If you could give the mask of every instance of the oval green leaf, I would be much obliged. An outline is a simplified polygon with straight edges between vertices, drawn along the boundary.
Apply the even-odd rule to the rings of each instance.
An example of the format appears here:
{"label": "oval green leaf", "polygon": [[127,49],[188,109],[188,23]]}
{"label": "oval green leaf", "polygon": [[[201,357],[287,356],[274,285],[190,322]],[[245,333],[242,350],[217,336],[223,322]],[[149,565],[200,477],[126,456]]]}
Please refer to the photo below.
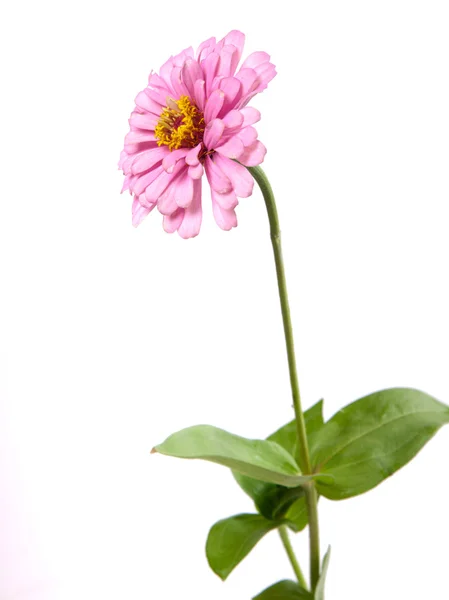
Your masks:
{"label": "oval green leaf", "polygon": [[327,551],[323,559],[321,573],[317,585],[315,589],[314,600],[324,600],[325,596],[324,594],[325,590],[325,583],[330,559],[331,547],[329,546]]}
{"label": "oval green leaf", "polygon": [[224,430],[208,425],[196,425],[182,430],[168,437],[164,442],[153,449],[154,452],[185,459],[201,459],[220,464],[259,480],[283,485],[287,487],[297,487],[312,479],[320,477],[322,475],[308,476],[302,476],[300,470],[293,457],[277,443],[266,440],[253,440],[234,435]]}
{"label": "oval green leaf", "polygon": [[334,475],[334,480],[332,484],[322,481],[317,482],[318,493],[330,499],[337,500],[352,497],[372,489],[411,460],[442,425],[449,422],[449,407],[423,392],[414,389],[402,388],[395,388],[381,391],[362,398],[344,408],[335,415],[317,432],[310,449],[315,472]]}
{"label": "oval green leaf", "polygon": [[303,588],[296,582],[289,580],[282,580],[271,586],[252,599],[255,600],[314,600],[312,594]]}
{"label": "oval green leaf", "polygon": [[206,553],[210,568],[224,581],[232,571],[248,554],[259,541],[271,530],[277,528],[280,524],[273,521],[269,521],[259,514],[240,514],[219,521],[213,525],[209,532],[206,544]]}

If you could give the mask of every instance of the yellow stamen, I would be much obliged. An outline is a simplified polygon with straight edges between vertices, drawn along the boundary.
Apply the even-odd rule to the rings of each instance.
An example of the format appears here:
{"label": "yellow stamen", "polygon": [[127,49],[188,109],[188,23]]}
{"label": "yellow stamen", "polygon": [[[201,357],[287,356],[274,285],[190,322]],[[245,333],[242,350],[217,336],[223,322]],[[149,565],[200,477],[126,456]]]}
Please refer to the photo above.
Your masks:
{"label": "yellow stamen", "polygon": [[181,96],[177,102],[170,98],[167,102],[168,106],[163,110],[155,130],[155,136],[158,140],[158,146],[167,145],[171,151],[181,148],[192,148],[202,141],[205,126],[203,114],[191,101],[187,96]]}

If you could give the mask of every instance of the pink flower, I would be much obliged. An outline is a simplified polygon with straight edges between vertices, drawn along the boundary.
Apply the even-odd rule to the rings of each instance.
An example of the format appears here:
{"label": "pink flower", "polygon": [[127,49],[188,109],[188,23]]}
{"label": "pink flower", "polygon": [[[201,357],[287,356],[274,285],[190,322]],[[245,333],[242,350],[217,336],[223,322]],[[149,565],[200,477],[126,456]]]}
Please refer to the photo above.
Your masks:
{"label": "pink flower", "polygon": [[253,52],[237,70],[244,44],[244,33],[232,31],[219,42],[211,38],[201,44],[195,56],[191,47],[168,60],[161,68],[159,74],[150,73],[148,86],[138,94],[135,100],[136,105],[129,120],[130,126],[119,163],[125,177],[122,191],[127,190],[133,195],[132,223],[136,227],[156,206],[163,216],[163,225],[166,232],[177,231],[182,238],[194,237],[199,233],[202,219],[201,185],[204,170],[210,186],[214,218],[220,228],[229,230],[237,225],[235,210],[239,197],[246,198],[252,194],[253,178],[245,167],[258,165],[263,161],[266,149],[257,138],[257,131],[253,126],[260,118],[259,110],[246,106],[256,93],[263,91],[277,72],[266,52]]}

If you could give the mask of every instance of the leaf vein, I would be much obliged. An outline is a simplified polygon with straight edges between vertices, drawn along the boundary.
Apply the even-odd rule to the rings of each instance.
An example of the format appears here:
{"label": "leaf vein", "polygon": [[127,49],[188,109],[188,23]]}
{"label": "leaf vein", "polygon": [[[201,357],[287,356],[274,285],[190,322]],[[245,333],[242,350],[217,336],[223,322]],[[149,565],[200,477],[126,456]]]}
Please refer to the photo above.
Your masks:
{"label": "leaf vein", "polygon": [[316,470],[321,470],[329,461],[349,446],[354,443],[361,438],[366,436],[401,419],[420,414],[432,414],[438,413],[444,411],[415,411],[408,413],[402,414],[397,417],[386,422],[376,426],[369,430],[363,432],[359,435],[353,438],[349,441],[334,451],[334,453],[319,464]]}
{"label": "leaf vein", "polygon": [[411,443],[418,438],[421,434],[419,433],[412,438],[408,440],[404,443],[397,447],[396,447],[394,451],[380,454],[349,463],[344,464],[336,467],[332,469],[332,473],[334,473],[340,469],[344,468],[353,467],[353,466],[381,458],[396,454],[399,451],[406,445]]}

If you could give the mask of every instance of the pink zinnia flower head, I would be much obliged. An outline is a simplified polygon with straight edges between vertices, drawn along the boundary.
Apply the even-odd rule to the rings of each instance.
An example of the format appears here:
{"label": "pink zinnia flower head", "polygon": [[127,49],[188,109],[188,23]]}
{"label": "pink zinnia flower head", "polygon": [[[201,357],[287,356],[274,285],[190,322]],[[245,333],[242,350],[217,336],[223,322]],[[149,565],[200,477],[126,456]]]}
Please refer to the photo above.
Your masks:
{"label": "pink zinnia flower head", "polygon": [[253,126],[260,118],[259,111],[247,105],[256,93],[263,91],[276,72],[268,54],[260,51],[252,53],[237,70],[246,37],[240,31],[232,31],[219,42],[212,37],[201,44],[195,56],[191,47],[168,60],[161,68],[159,74],[151,73],[147,87],[137,95],[119,164],[125,176],[123,188],[133,194],[132,221],[135,227],[156,207],[162,213],[164,230],[170,233],[177,231],[182,238],[194,237],[199,233],[202,219],[201,185],[204,171],[210,186],[213,211],[216,222],[223,230],[229,230],[237,225],[235,210],[239,197],[250,197],[253,187],[253,178],[244,166],[256,166],[263,161],[266,149],[257,138],[257,131]]}

